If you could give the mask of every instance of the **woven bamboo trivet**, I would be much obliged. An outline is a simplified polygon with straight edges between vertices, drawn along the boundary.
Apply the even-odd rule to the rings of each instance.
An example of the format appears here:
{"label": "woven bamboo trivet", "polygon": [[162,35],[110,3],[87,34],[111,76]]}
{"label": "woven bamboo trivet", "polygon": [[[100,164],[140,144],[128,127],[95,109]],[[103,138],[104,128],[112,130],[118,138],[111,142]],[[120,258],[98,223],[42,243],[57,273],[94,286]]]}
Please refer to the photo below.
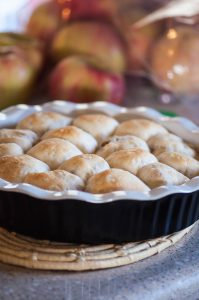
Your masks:
{"label": "woven bamboo trivet", "polygon": [[13,233],[11,233],[0,227],[0,262],[28,268],[46,270],[57,270],[80,271],[102,269],[116,267],[133,263],[158,253],[174,244],[181,239],[191,230],[192,225],[184,230],[174,234],[148,241],[118,245],[111,244],[94,246],[65,244],[36,240]]}

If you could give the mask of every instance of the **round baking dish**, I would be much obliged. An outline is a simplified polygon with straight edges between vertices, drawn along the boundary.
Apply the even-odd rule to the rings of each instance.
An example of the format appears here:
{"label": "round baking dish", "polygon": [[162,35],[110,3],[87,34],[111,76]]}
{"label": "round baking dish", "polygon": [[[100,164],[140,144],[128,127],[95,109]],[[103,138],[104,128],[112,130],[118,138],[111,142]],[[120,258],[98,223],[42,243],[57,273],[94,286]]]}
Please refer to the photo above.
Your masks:
{"label": "round baking dish", "polygon": [[[154,189],[149,192],[144,193],[119,191],[101,195],[95,195],[80,191],[54,192],[43,190],[28,184],[12,184],[0,179],[0,226],[12,231],[35,238],[61,242],[84,243],[94,244],[103,243],[118,243],[150,239],[173,233],[192,225],[199,217],[199,176],[180,186],[166,186]],[[102,112],[115,117],[120,121],[131,118],[142,117],[154,120],[165,126],[170,131],[178,135],[188,142],[199,146],[199,128],[186,118],[171,118],[165,117],[153,109],[142,107],[130,109],[102,102],[97,102],[90,104],[76,104],[68,102],[56,101],[39,106],[18,105],[5,110],[0,113],[0,127],[11,127],[17,124],[21,119],[35,111],[54,111],[71,116],[84,113]]]}

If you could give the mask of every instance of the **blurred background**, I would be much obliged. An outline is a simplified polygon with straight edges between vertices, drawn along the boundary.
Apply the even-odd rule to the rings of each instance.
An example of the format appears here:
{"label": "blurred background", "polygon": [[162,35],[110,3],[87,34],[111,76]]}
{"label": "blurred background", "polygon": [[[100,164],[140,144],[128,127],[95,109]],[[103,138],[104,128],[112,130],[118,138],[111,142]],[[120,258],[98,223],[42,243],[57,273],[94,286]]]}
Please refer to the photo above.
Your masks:
{"label": "blurred background", "polygon": [[[182,6],[183,0],[174,2],[174,8],[166,15],[168,5],[172,5],[173,1],[163,1],[125,0],[121,1],[109,0],[28,0],[12,0],[12,2],[0,0],[0,109],[19,103],[40,103],[57,99],[67,100],[81,103],[101,100],[128,106],[145,105],[154,106],[162,110],[186,115],[190,109],[194,121],[198,119],[197,109],[193,110],[194,106],[198,107],[199,83],[199,20],[196,6],[195,13],[188,16],[183,12],[191,9],[190,0],[185,10]],[[152,17],[150,22],[139,22],[149,17]],[[196,0],[192,2],[199,6]],[[180,8],[176,10],[176,3]],[[177,11],[177,15],[174,15],[173,11]]]}

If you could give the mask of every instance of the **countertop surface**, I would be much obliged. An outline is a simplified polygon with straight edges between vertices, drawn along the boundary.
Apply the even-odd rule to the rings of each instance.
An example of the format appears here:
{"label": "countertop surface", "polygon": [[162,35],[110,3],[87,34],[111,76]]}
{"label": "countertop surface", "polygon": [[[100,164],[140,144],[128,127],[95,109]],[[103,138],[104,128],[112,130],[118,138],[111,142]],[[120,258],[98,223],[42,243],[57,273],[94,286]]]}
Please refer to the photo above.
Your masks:
{"label": "countertop surface", "polygon": [[[112,269],[100,271],[76,273],[72,272],[51,272],[31,270],[0,264],[0,300],[8,300],[12,299],[17,300],[45,300],[57,299],[72,300],[79,300],[83,299],[88,300],[125,300],[129,299],[142,300],[160,300],[177,299],[182,300],[189,299],[194,300],[199,299],[199,224],[196,224],[188,235],[175,245],[152,257],[128,266]],[[148,89],[140,92],[128,82],[128,93],[125,105],[132,106],[145,105],[168,111],[172,111],[189,118],[198,123],[199,109],[199,100],[195,98],[191,100],[183,99],[166,104],[161,103],[157,98],[157,94]],[[168,99],[166,94],[164,101]]]}

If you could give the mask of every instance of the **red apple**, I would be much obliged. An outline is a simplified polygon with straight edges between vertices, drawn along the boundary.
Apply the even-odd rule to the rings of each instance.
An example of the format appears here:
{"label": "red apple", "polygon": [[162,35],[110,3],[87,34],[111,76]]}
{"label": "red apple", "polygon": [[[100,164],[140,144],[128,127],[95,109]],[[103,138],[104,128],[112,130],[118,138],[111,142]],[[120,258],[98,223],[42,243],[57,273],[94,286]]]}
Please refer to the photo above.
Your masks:
{"label": "red apple", "polygon": [[59,5],[62,10],[62,16],[63,20],[65,18],[70,20],[91,19],[104,19],[111,20],[114,15],[116,14],[117,8],[116,2],[113,0],[81,0],[72,0],[68,1],[62,0],[57,0],[57,4]]}
{"label": "red apple", "polygon": [[160,86],[169,91],[171,91],[177,94],[194,94],[199,93],[199,61],[198,57],[199,51],[199,32],[190,26],[182,25],[176,27],[170,28],[158,42],[154,46],[151,55],[151,72],[156,83]]}
{"label": "red apple", "polygon": [[125,48],[123,42],[117,32],[114,28],[107,24],[95,21],[79,21],[77,22],[71,23],[64,27],[56,34],[52,44],[51,52],[54,59],[59,60],[68,56],[73,55],[80,55],[90,59],[95,67],[108,71],[113,72],[124,72],[126,64],[125,57]]}
{"label": "red apple", "polygon": [[60,25],[62,21],[61,14],[61,9],[57,3],[56,1],[49,1],[47,2],[42,4],[37,7],[33,12],[27,24],[26,29],[27,33],[32,36],[37,38],[48,44],[48,43],[52,38]]}
{"label": "red apple", "polygon": [[126,35],[128,47],[128,70],[131,71],[138,71],[142,70],[147,69],[149,60],[149,52],[154,40],[155,40],[155,31],[153,30],[153,26],[151,25],[139,30],[136,30],[131,27],[130,27],[128,32]]}
{"label": "red apple", "polygon": [[63,59],[55,68],[52,73],[50,77],[49,84],[49,93],[53,99],[64,99],[76,102],[88,102],[92,101],[101,100],[117,103],[120,104],[124,96],[125,84],[122,76],[118,74],[112,74],[95,68],[82,58],[73,56]]}
{"label": "red apple", "polygon": [[151,48],[154,41],[157,37],[159,33],[161,28],[160,24],[151,24],[138,29],[135,29],[133,26],[134,23],[147,15],[147,12],[139,8],[133,6],[129,10],[124,12],[124,13],[119,15],[118,21],[118,25],[125,38],[127,43],[128,53],[128,71],[141,71],[145,69],[148,65],[149,53]]}

